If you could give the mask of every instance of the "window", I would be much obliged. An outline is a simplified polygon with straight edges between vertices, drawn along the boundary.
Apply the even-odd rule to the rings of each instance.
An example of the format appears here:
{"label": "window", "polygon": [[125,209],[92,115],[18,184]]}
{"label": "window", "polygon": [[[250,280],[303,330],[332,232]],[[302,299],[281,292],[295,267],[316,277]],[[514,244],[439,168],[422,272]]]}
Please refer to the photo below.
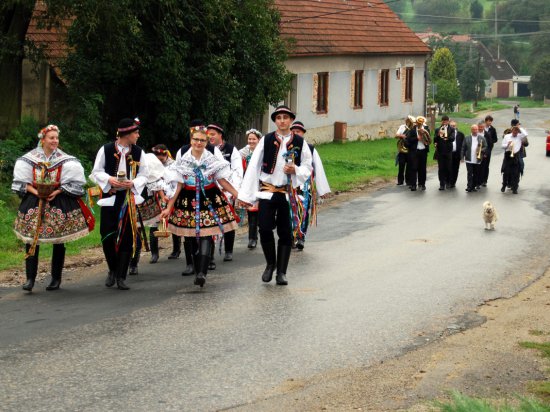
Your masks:
{"label": "window", "polygon": [[383,106],[387,106],[389,103],[389,69],[384,69],[380,71],[379,86],[379,105]]}
{"label": "window", "polygon": [[363,106],[363,78],[364,70],[359,70],[354,72],[354,98],[353,105],[354,109],[361,109]]}
{"label": "window", "polygon": [[328,113],[328,99],[329,77],[329,72],[323,72],[321,73],[317,73],[317,88],[316,111],[318,113]]}
{"label": "window", "polygon": [[405,78],[405,102],[412,102],[413,98],[413,72],[414,68],[410,67],[406,67]]}

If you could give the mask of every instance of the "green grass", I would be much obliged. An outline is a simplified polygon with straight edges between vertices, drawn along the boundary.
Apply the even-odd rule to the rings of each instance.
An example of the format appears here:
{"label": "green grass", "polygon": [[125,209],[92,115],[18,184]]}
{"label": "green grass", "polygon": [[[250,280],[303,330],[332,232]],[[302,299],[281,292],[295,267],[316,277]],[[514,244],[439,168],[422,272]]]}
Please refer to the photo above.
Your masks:
{"label": "green grass", "polygon": [[[19,267],[24,268],[25,245],[21,241],[17,239],[13,231],[13,225],[15,220],[17,207],[17,202],[10,199],[8,202],[0,200],[0,270],[9,269]],[[100,245],[99,222],[99,209],[96,205],[94,209],[96,220],[96,226],[93,232],[85,237],[73,242],[66,243],[67,255],[75,255],[80,254],[83,250]],[[52,249],[52,245],[45,245],[40,246],[40,260],[42,261],[51,259]]]}
{"label": "green grass", "polygon": [[520,346],[531,349],[536,349],[540,351],[542,356],[546,358],[550,358],[550,342],[541,343],[531,342],[520,342]]}
{"label": "green grass", "polygon": [[[333,192],[348,190],[354,186],[367,183],[376,178],[387,180],[396,179],[397,169],[395,165],[396,147],[396,138],[385,138],[376,140],[348,142],[344,144],[329,143],[316,146],[323,163],[325,171]],[[428,165],[432,165],[433,146],[429,155]]]}
{"label": "green grass", "polygon": [[550,412],[550,405],[544,403],[535,399],[520,397],[518,401],[518,405],[511,405],[507,403],[502,404],[502,402],[492,402],[487,400],[468,397],[457,392],[452,392],[452,400],[449,402],[436,402],[435,406],[439,411],[446,412],[531,412]]}

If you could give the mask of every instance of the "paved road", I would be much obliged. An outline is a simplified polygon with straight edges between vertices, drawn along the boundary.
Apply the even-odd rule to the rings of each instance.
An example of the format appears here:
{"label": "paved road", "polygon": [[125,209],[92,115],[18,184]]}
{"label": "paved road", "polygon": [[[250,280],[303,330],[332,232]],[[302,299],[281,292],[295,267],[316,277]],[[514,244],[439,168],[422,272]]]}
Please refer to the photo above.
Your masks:
{"label": "paved road", "polygon": [[[305,251],[292,254],[288,288],[262,284],[259,277],[264,265],[260,250],[249,252],[243,238],[237,240],[235,262],[219,263],[203,291],[192,285],[192,279],[178,276],[182,268],[167,259],[154,266],[144,262],[139,276],[130,280],[132,291],[124,292],[103,288],[104,267],[92,269],[81,282],[67,282],[59,293],[46,293],[40,285],[32,295],[25,295],[18,289],[0,290],[0,410],[77,410],[82,411],[217,410],[230,408],[289,391],[313,376],[348,367],[362,367],[397,354],[476,321],[475,307],[485,300],[512,294],[541,275],[548,265],[549,190],[546,179],[550,166],[544,150],[543,117],[550,118],[549,109],[523,109],[521,122],[531,131],[526,173],[518,195],[500,193],[500,152],[494,154],[488,188],[479,193],[465,194],[465,170],[463,166],[456,191],[439,192],[436,171],[430,172],[427,192],[411,192],[401,187],[391,186],[320,213],[318,228],[311,229]],[[495,232],[484,232],[480,205],[488,198],[494,203],[500,216]],[[509,110],[494,117],[500,132],[509,121]]]}

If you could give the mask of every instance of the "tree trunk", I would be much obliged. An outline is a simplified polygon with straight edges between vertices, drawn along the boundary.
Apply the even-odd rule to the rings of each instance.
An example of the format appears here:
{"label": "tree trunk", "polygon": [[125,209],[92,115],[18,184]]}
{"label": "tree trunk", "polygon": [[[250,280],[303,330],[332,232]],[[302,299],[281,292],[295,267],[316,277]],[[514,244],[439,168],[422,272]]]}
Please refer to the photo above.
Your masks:
{"label": "tree trunk", "polygon": [[24,55],[24,50],[25,38],[31,19],[34,7],[34,1],[22,0],[20,1],[15,1],[13,5],[0,7],[0,35],[4,40],[7,47],[0,56],[0,107],[0,139],[4,138],[10,129],[17,126],[20,122],[21,108],[22,80],[22,63]]}

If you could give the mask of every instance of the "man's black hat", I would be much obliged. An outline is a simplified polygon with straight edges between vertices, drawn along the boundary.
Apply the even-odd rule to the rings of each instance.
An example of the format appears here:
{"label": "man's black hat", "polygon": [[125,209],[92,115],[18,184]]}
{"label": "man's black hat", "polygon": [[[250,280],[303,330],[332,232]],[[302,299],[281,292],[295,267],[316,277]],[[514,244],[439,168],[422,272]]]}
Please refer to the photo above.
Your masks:
{"label": "man's black hat", "polygon": [[139,121],[136,117],[136,119],[126,118],[124,118],[119,121],[117,129],[117,135],[118,137],[122,137],[124,136],[132,133],[139,129]]}
{"label": "man's black hat", "polygon": [[274,122],[277,115],[280,114],[288,114],[292,119],[293,121],[296,117],[296,116],[290,109],[290,108],[285,105],[279,105],[271,115],[271,118],[273,122]]}
{"label": "man's black hat", "polygon": [[304,133],[308,132],[301,121],[294,121],[290,128],[290,130],[297,129],[302,130]]}

